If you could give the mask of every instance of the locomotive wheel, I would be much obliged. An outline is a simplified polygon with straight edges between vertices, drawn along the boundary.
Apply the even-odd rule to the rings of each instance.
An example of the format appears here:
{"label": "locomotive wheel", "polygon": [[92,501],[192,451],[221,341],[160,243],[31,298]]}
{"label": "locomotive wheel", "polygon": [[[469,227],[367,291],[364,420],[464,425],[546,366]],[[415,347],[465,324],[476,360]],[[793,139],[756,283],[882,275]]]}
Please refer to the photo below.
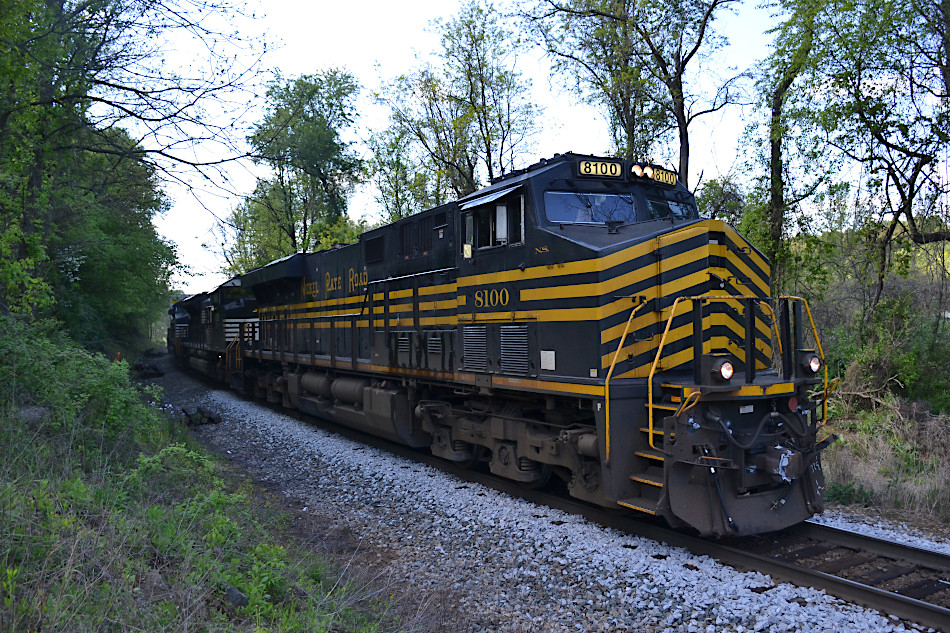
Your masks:
{"label": "locomotive wheel", "polygon": [[543,464],[541,470],[541,477],[535,482],[525,485],[529,488],[535,490],[541,490],[545,488],[550,484],[552,476],[554,472],[552,467],[547,464]]}
{"label": "locomotive wheel", "polygon": [[472,445],[472,457],[464,461],[458,463],[468,469],[476,469],[479,464],[486,460],[487,456],[487,449],[480,445]]}

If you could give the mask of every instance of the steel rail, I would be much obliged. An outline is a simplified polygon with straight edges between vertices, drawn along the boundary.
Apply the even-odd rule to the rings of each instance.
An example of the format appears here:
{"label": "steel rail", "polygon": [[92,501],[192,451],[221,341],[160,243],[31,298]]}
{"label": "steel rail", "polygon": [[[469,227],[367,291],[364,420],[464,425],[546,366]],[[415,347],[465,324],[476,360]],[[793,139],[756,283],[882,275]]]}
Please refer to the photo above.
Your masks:
{"label": "steel rail", "polygon": [[[818,523],[804,522],[786,531],[798,536],[833,543],[842,546],[855,549],[863,549],[885,558],[897,559],[917,565],[932,568],[950,574],[950,555],[901,544],[886,540]],[[944,625],[950,624],[950,619]]]}

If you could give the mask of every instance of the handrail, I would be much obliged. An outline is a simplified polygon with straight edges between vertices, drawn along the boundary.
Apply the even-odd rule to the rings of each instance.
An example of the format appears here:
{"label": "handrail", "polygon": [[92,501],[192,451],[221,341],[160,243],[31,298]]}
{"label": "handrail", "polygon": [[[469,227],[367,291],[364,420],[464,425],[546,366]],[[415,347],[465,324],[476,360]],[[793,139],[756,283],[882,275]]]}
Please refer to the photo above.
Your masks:
{"label": "handrail", "polygon": [[815,342],[824,372],[822,410],[822,421],[824,422],[827,418],[827,401],[830,394],[828,387],[828,370],[815,323],[807,300],[802,297],[794,296],[781,296],[780,299],[784,299],[792,301],[800,301],[804,306],[808,316]]}
{"label": "handrail", "polygon": [[681,403],[673,417],[678,417],[695,406],[698,402],[701,396],[701,391],[697,390],[691,392]]}
{"label": "handrail", "polygon": [[773,332],[779,349],[780,356],[783,352],[782,347],[781,337],[779,334],[775,311],[769,303],[764,300],[759,300],[760,307],[767,307],[769,308],[772,326],[770,332],[770,336]]}
{"label": "handrail", "polygon": [[638,296],[633,299],[640,300],[632,310],[627,322],[616,351],[614,354],[608,373],[605,379],[605,390],[606,452],[605,463],[609,464],[610,458],[610,398],[609,385],[613,372],[632,322],[634,317],[641,308],[648,303],[644,296]]}
{"label": "handrail", "polygon": [[[662,337],[657,347],[657,352],[651,367],[647,382],[648,404],[648,441],[650,448],[656,450],[654,439],[655,432],[654,427],[653,381],[673,320],[676,314],[676,310],[681,301],[689,301],[693,302],[706,300],[713,301],[738,300],[748,299],[761,301],[760,297],[741,295],[712,295],[702,296],[678,297],[674,300]],[[700,358],[694,358],[694,362],[700,362]],[[746,362],[753,362],[751,358],[747,358]],[[751,350],[747,353],[751,355]]]}
{"label": "handrail", "polygon": [[[780,349],[780,354],[785,355],[781,347],[781,338],[778,334],[774,311],[768,302],[759,297],[749,296],[715,295],[705,295],[703,296],[677,297],[674,301],[663,334],[657,347],[656,354],[649,373],[647,386],[648,396],[648,439],[650,448],[656,450],[654,435],[653,379],[662,356],[662,352],[664,347],[680,302],[740,300],[746,299],[757,300],[761,306],[768,306],[770,310],[773,324]],[[826,419],[827,413],[827,401],[829,393],[828,384],[828,370],[815,324],[807,300],[801,297],[793,296],[779,296],[778,300],[795,301],[801,302],[805,307],[814,337],[820,359],[824,368],[824,374],[822,408],[822,420]],[[692,392],[683,402],[677,412],[677,416],[698,402],[699,396],[687,407],[692,395],[700,392]],[[747,363],[754,362],[754,356],[746,359]],[[754,350],[748,350],[747,355],[751,355]],[[699,358],[694,358],[694,362],[700,362]]]}
{"label": "handrail", "polygon": [[[241,335],[239,335],[234,337],[228,344],[226,348],[225,360],[228,371],[230,372],[232,368],[232,360],[234,361],[233,365],[235,369],[240,369],[240,347]],[[230,375],[228,378],[230,384]]]}

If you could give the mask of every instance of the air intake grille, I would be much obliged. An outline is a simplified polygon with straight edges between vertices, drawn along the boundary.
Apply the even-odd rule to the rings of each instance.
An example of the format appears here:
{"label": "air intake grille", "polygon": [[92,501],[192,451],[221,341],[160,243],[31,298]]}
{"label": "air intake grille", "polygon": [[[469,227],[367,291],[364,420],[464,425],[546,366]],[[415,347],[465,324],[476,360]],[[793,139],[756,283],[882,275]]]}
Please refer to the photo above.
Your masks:
{"label": "air intake grille", "polygon": [[427,348],[428,353],[433,354],[441,355],[443,351],[443,343],[440,335],[434,334],[428,339]]}
{"label": "air intake grille", "polygon": [[484,326],[467,326],[463,328],[463,351],[464,361],[463,366],[465,370],[488,372],[487,328]]}
{"label": "air intake grille", "polygon": [[521,325],[517,326],[501,326],[500,330],[501,338],[501,364],[500,369],[502,373],[513,374],[527,374],[529,370],[529,351],[527,326]]}

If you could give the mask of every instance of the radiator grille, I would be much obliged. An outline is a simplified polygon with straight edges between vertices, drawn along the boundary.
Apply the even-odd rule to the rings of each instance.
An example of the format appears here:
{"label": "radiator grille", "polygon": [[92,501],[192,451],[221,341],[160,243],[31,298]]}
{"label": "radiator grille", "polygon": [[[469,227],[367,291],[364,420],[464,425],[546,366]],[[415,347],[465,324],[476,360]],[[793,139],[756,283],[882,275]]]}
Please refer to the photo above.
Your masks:
{"label": "radiator grille", "polygon": [[463,353],[464,359],[463,366],[465,370],[488,372],[487,328],[484,326],[467,326],[463,328]]}
{"label": "radiator grille", "polygon": [[527,325],[501,326],[500,330],[501,340],[501,361],[500,372],[510,374],[527,374],[529,370],[529,350]]}

